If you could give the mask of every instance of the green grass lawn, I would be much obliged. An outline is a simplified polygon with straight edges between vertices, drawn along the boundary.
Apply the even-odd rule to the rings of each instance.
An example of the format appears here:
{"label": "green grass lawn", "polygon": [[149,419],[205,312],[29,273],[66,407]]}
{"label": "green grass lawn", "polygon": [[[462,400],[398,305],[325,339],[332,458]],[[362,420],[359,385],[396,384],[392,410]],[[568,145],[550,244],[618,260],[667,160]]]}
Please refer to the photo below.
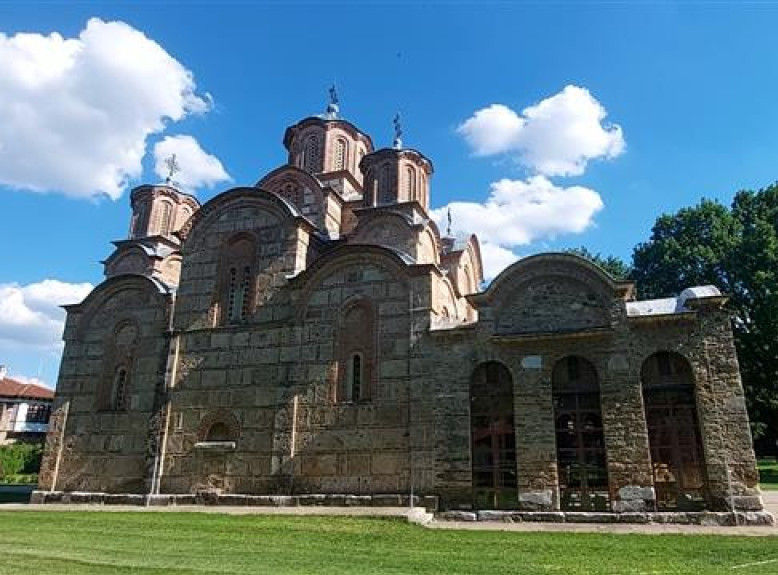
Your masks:
{"label": "green grass lawn", "polygon": [[[778,538],[664,535],[621,535],[553,533],[520,533],[426,529],[398,520],[272,516],[236,516],[196,513],[38,512],[0,512],[0,574],[177,574],[193,573],[288,574],[523,574],[701,575],[743,573],[762,575],[778,573]],[[732,566],[750,564],[733,572]]]}
{"label": "green grass lawn", "polygon": [[760,488],[768,490],[778,490],[778,462],[774,458],[770,459],[759,459],[758,464],[760,475]]}

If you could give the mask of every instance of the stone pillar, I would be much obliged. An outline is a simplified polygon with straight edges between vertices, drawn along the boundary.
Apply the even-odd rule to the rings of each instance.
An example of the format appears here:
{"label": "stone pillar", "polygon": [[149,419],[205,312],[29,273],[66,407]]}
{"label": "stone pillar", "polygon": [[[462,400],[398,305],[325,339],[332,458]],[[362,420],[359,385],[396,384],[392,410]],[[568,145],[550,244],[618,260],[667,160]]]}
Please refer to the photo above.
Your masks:
{"label": "stone pillar", "polygon": [[436,340],[431,342],[429,358],[431,379],[434,383],[433,400],[434,424],[429,432],[434,442],[434,470],[435,474],[433,494],[440,496],[442,509],[471,509],[473,498],[470,423],[470,401],[469,388],[474,366],[477,362],[473,354],[474,340],[468,336],[436,335]]}
{"label": "stone pillar", "polygon": [[[609,489],[611,500],[611,509],[616,512],[654,511],[656,499],[653,482],[648,435],[642,398],[639,363],[629,357],[626,346],[616,345],[603,369],[599,370],[601,407],[608,465]],[[625,333],[617,342],[629,341]]]}
{"label": "stone pillar", "polygon": [[517,376],[514,382],[514,422],[516,434],[516,453],[518,472],[519,509],[533,511],[550,511],[559,509],[559,495],[553,406],[552,402],[551,373],[552,366],[547,364],[544,357],[539,355],[524,355],[514,372]]}
{"label": "stone pillar", "polygon": [[53,407],[49,420],[44,455],[39,473],[38,490],[43,491],[54,491],[57,487],[57,483],[62,457],[62,452],[65,446],[65,435],[70,405],[70,401],[63,401],[57,398]]}
{"label": "stone pillar", "polygon": [[714,509],[762,510],[762,503],[758,487],[758,474],[738,362],[728,314],[720,309],[707,309],[703,307],[699,311],[699,327],[698,344],[691,359],[696,385],[696,394],[699,423],[702,436],[710,502]]}

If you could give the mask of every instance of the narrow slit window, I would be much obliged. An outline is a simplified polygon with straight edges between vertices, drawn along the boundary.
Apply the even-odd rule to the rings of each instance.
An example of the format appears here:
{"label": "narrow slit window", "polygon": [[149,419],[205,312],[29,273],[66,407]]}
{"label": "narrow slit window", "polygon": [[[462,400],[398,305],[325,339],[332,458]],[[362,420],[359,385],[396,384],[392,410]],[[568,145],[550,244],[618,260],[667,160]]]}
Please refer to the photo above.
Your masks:
{"label": "narrow slit window", "polygon": [[249,295],[251,284],[251,270],[250,266],[245,266],[243,270],[243,276],[240,288],[240,296],[241,300],[239,320],[244,320],[249,314],[249,305],[250,299]]}
{"label": "narrow slit window", "polygon": [[360,397],[363,377],[362,370],[362,358],[360,354],[354,354],[351,359],[349,384],[350,382],[350,399],[353,401],[359,401]]}
{"label": "narrow slit window", "polygon": [[166,235],[170,233],[171,225],[172,205],[165,201],[162,205],[162,210],[160,224],[160,229],[159,233],[162,235]]}
{"label": "narrow slit window", "polygon": [[123,366],[116,371],[113,388],[112,407],[116,410],[122,410],[126,409],[127,397],[127,371]]}
{"label": "narrow slit window", "polygon": [[344,139],[337,139],[335,146],[334,170],[342,170],[346,169],[347,145]]}
{"label": "narrow slit window", "polygon": [[237,270],[235,267],[231,267],[229,271],[228,303],[228,311],[227,315],[229,320],[231,321],[235,320],[237,304]]}

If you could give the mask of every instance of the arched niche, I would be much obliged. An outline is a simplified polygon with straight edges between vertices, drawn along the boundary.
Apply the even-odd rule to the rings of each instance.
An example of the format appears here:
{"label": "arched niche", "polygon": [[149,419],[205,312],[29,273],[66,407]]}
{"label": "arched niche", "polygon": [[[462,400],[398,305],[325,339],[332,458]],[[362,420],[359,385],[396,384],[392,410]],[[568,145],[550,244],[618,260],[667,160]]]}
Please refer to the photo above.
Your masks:
{"label": "arched niche", "polygon": [[518,499],[517,492],[516,441],[515,437],[513,397],[513,383],[511,373],[505,365],[495,360],[480,364],[473,372],[470,382],[470,412],[473,501],[475,508],[516,508]]}
{"label": "arched niche", "polygon": [[677,352],[659,351],[646,358],[641,369],[641,380],[645,415],[648,432],[657,508],[663,511],[677,511],[697,510],[705,508],[708,496],[706,471],[696,403],[694,380],[690,363]]}
{"label": "arched niche", "polygon": [[554,412],[557,461],[561,509],[575,511],[606,511],[610,508],[608,485],[607,457],[604,438],[598,377],[595,367],[587,360],[578,356],[566,356],[555,363],[552,373],[552,392]]}
{"label": "arched niche", "polygon": [[347,303],[340,311],[338,325],[338,379],[335,398],[338,402],[356,403],[367,401],[371,398],[373,389],[377,347],[376,316],[374,304],[368,298],[358,298]]}

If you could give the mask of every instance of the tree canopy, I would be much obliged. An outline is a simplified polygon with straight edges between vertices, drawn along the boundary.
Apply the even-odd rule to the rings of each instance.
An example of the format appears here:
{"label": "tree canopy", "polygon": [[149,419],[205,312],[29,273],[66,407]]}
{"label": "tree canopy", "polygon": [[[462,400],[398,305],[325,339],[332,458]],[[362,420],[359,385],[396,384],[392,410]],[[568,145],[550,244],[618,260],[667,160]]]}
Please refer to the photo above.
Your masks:
{"label": "tree canopy", "polygon": [[778,436],[778,184],[758,191],[742,191],[736,194],[730,208],[714,201],[704,200],[695,206],[684,208],[673,214],[659,216],[649,239],[634,249],[631,279],[636,280],[641,299],[675,295],[685,288],[696,285],[713,284],[730,296],[730,308],[733,313],[733,327],[756,447],[763,452],[772,449]]}

